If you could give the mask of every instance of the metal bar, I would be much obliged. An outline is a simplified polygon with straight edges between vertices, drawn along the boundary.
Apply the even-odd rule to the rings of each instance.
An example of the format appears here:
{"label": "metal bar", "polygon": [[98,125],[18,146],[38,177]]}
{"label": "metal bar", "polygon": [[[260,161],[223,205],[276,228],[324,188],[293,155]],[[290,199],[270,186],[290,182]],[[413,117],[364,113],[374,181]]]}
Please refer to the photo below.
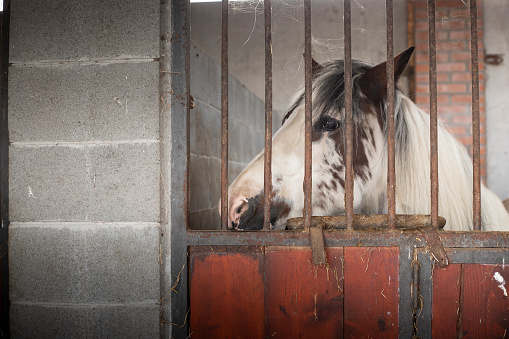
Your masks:
{"label": "metal bar", "polygon": [[222,41],[221,64],[221,229],[226,230],[228,229],[228,0],[222,0]]}
{"label": "metal bar", "polygon": [[264,0],[265,30],[265,137],[264,160],[264,213],[263,229],[266,230],[270,229],[270,213],[271,203],[272,179],[271,167],[272,157],[272,46],[271,23],[271,4],[270,0]]}
{"label": "metal bar", "polygon": [[0,89],[0,162],[0,267],[1,287],[0,298],[1,302],[0,315],[0,327],[7,338],[9,335],[9,310],[10,306],[9,297],[9,264],[8,249],[9,215],[9,164],[9,144],[8,121],[8,77],[10,10],[8,2],[4,2],[4,10],[0,15],[1,20],[0,63],[0,80],[1,84]]}
{"label": "metal bar", "polygon": [[[184,338],[188,336],[187,318],[188,306],[187,273],[181,271],[187,264],[187,233],[186,226],[189,222],[189,154],[190,60],[190,10],[188,1],[162,1],[160,11],[160,73],[159,80],[160,102],[160,115],[159,119],[161,185],[160,189],[161,213],[160,246],[161,250],[160,261],[160,289],[161,337]],[[172,192],[169,200],[166,192]],[[176,283],[177,276],[181,278]]]}
{"label": "metal bar", "polygon": [[390,228],[395,229],[396,225],[396,197],[395,188],[396,184],[395,171],[395,135],[394,112],[395,89],[394,78],[394,61],[393,38],[393,0],[386,0],[387,51],[386,75],[387,77],[387,132],[388,154],[388,169],[387,188],[388,210]]}
{"label": "metal bar", "polygon": [[413,338],[431,338],[432,318],[433,275],[433,270],[435,267],[434,260],[430,258],[430,254],[418,249],[414,249],[414,253],[416,256],[416,260],[419,264],[419,283],[420,287],[419,296],[419,306],[415,315],[414,334]]}
{"label": "metal bar", "polygon": [[[191,246],[197,245],[214,246],[218,245],[253,246],[310,246],[309,232],[304,229],[293,231],[273,231],[269,232],[249,231],[240,232],[230,231],[188,231],[187,236],[187,243]],[[375,246],[390,247],[395,245],[426,248],[426,244],[419,230],[408,230],[400,229],[394,230],[386,228],[374,230],[335,230],[323,232],[325,247],[350,246],[359,246],[370,247]],[[440,231],[439,235],[445,248],[469,248],[473,247],[484,248],[506,248],[509,240],[509,232],[476,232],[468,231],[462,232]]]}
{"label": "metal bar", "polygon": [[438,157],[437,122],[437,86],[436,43],[435,18],[435,0],[428,0],[428,19],[429,41],[429,77],[430,99],[430,173],[431,195],[431,212],[432,224],[434,227],[438,227]]}
{"label": "metal bar", "polygon": [[[413,0],[408,0],[407,3],[407,46],[415,46],[415,4]],[[408,65],[407,70],[409,80],[409,84],[408,95],[410,98],[414,98],[416,93],[415,65],[415,58],[411,58]]]}
{"label": "metal bar", "polygon": [[[354,214],[353,219],[356,230],[364,228],[389,228],[388,215],[370,215]],[[408,228],[411,227],[426,227],[431,225],[431,219],[430,215],[420,215],[412,214],[410,215],[396,214],[396,227]],[[346,215],[338,215],[334,216],[313,216],[311,222],[311,226],[316,226],[320,225],[327,229],[348,229],[347,220]],[[304,228],[303,222],[303,218],[292,218],[287,220],[287,229],[290,230],[300,229]],[[446,223],[446,219],[442,217],[439,217],[439,224],[440,228],[444,227]]]}
{"label": "metal bar", "polygon": [[472,65],[471,69],[472,75],[472,118],[473,140],[473,222],[474,230],[481,230],[481,182],[480,159],[480,130],[479,97],[479,79],[478,56],[478,38],[477,15],[477,0],[470,0],[470,15],[471,37],[471,59]]}
{"label": "metal bar", "polygon": [[412,309],[412,276],[413,278],[412,270],[407,268],[411,267],[412,259],[413,247],[400,244],[399,251],[399,289],[400,293],[399,300],[399,338],[411,338],[414,330],[414,321]]}
{"label": "metal bar", "polygon": [[353,117],[352,94],[352,82],[351,37],[351,4],[350,0],[344,0],[344,58],[345,104],[345,112],[346,132],[345,130],[346,145],[345,149],[346,155],[345,190],[345,203],[346,223],[348,229],[353,229],[353,193],[354,189],[353,170]]}
{"label": "metal bar", "polygon": [[304,209],[303,214],[305,222],[305,227],[309,228],[311,224],[312,207],[311,203],[312,187],[312,103],[312,68],[311,45],[311,0],[304,0],[304,21],[305,43],[305,116],[305,167],[303,189],[304,187]]}

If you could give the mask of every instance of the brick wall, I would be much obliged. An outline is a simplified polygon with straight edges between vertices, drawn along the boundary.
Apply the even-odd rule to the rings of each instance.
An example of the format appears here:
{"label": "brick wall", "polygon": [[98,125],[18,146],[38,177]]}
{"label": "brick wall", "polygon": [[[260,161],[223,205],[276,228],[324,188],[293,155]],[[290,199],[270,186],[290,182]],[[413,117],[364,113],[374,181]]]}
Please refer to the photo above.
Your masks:
{"label": "brick wall", "polygon": [[[470,155],[472,155],[472,139],[471,114],[472,110],[471,87],[470,29],[470,17],[468,3],[461,0],[443,0],[436,2],[437,82],[437,97],[439,118],[446,124],[457,139],[467,147]],[[415,0],[414,4],[415,26],[416,59],[415,72],[415,102],[429,112],[429,66],[427,0]],[[481,133],[481,172],[485,179],[485,132],[484,128],[485,112],[484,75],[484,56],[482,2],[478,0],[478,19],[480,99]]]}

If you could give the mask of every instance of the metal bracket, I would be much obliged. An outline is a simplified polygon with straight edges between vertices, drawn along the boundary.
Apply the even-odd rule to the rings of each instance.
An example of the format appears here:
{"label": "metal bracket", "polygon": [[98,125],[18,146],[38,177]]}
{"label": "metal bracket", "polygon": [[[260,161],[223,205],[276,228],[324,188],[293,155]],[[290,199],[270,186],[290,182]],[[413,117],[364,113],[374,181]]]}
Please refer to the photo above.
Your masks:
{"label": "metal bracket", "polygon": [[323,265],[327,263],[324,245],[323,234],[323,225],[316,225],[318,226],[313,226],[309,228],[309,232],[313,259],[313,265]]}
{"label": "metal bracket", "polygon": [[486,64],[496,66],[502,64],[504,60],[503,55],[504,54],[486,54],[484,60]]}

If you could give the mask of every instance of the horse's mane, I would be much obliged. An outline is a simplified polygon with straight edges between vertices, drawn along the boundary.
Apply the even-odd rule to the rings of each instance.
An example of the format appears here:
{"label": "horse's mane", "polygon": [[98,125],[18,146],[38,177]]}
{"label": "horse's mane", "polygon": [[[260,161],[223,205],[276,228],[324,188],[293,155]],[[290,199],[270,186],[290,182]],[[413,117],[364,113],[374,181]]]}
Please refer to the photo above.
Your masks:
{"label": "horse's mane", "polygon": [[[396,87],[395,113],[396,167],[396,212],[404,214],[430,214],[430,146],[429,115],[419,108]],[[463,146],[440,123],[438,127],[439,171],[439,214],[447,219],[446,230],[471,230],[473,224],[472,165],[471,160]],[[313,76],[313,115],[338,115],[344,106],[344,60],[337,60],[321,65],[321,70]],[[361,213],[387,213],[386,197],[387,185],[387,158],[385,154],[371,169],[372,173],[378,171],[380,180],[367,190],[361,205]],[[500,230],[509,228],[509,215],[496,195],[482,184],[481,194],[482,198],[482,224],[484,230]],[[358,109],[361,98],[356,79],[373,67],[358,61],[352,61],[354,129],[362,123],[362,110]],[[304,100],[304,93],[302,89],[296,95],[283,120],[283,124]],[[386,101],[380,107],[384,124],[383,131],[386,139]],[[384,150],[387,145],[385,140]]]}
{"label": "horse's mane", "polygon": [[[418,213],[423,214],[430,214],[430,129],[430,116],[419,108],[406,96],[399,91],[400,103],[396,118],[404,117],[407,139],[406,154],[396,153],[396,190],[397,212],[404,214]],[[446,229],[453,230],[472,230],[473,224],[473,173],[471,160],[466,150],[440,122],[438,126],[439,202],[439,214],[447,219]],[[509,215],[496,195],[482,184],[481,191],[482,206],[481,217],[483,230],[490,231],[500,231],[509,227]],[[386,166],[386,160],[382,166]]]}

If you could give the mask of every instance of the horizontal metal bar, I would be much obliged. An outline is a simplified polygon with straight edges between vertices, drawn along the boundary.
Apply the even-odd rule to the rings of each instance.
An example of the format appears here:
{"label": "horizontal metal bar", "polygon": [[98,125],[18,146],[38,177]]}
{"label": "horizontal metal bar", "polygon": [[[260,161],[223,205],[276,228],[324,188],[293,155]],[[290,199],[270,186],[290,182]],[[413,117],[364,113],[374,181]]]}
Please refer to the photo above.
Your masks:
{"label": "horizontal metal bar", "polygon": [[[309,232],[305,230],[295,231],[255,231],[251,232],[221,231],[187,231],[187,243],[189,245],[235,245],[258,246],[310,246]],[[361,246],[402,247],[407,246],[426,247],[421,231],[414,230],[370,229],[372,230],[336,230],[324,232],[325,247],[348,246]],[[491,248],[507,248],[509,244],[509,232],[487,232],[475,231],[465,232],[437,231],[445,248],[450,247],[464,248],[468,247]]]}

